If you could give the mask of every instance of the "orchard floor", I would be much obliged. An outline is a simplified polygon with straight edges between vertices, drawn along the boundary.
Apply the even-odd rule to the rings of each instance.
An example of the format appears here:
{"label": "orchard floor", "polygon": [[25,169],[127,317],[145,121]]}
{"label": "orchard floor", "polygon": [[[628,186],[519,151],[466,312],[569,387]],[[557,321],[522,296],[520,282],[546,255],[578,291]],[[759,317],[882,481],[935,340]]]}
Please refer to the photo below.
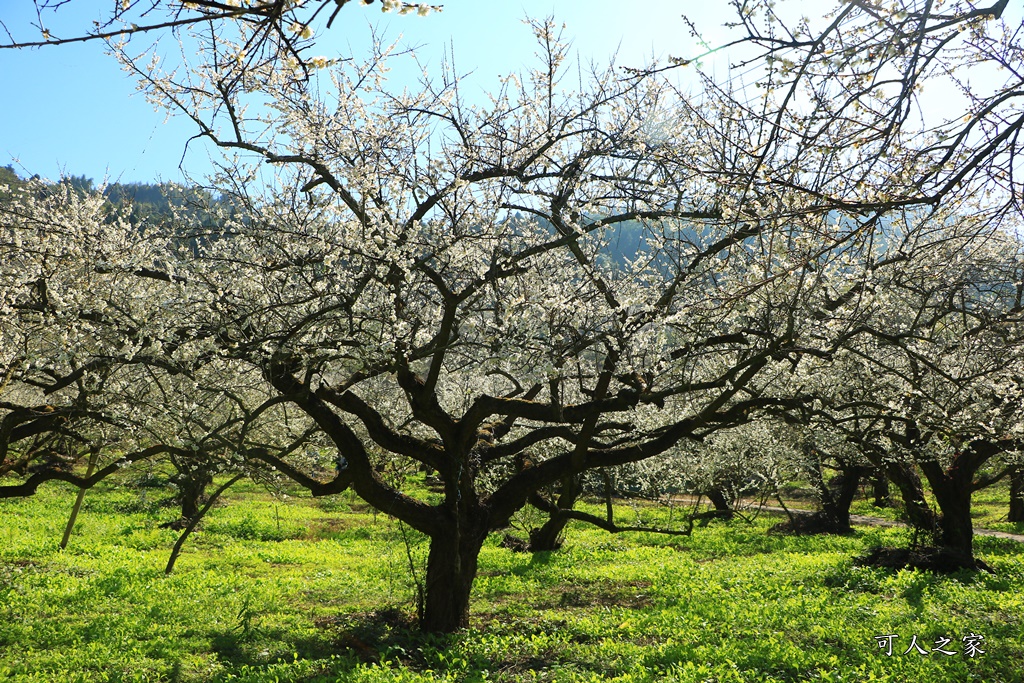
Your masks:
{"label": "orchard floor", "polygon": [[[686,537],[633,533],[614,536],[585,526],[571,527],[560,551],[530,555],[499,548],[497,535],[483,547],[469,630],[449,637],[423,637],[412,628],[414,581],[421,579],[427,548],[424,538],[344,494],[320,501],[297,495],[286,499],[247,483],[231,490],[187,545],[171,577],[162,572],[177,533],[157,526],[175,517],[168,490],[107,484],[89,492],[68,550],[56,549],[74,494],[62,485],[46,486],[33,499],[0,501],[0,679],[16,681],[320,682],[335,681],[879,681],[1024,682],[1024,545],[1008,539],[977,537],[976,552],[997,572],[942,576],[853,566],[852,559],[872,546],[908,544],[910,531],[897,527],[859,527],[853,536],[792,537],[765,533],[778,517],[712,522]],[[624,504],[617,510],[621,523],[678,524],[679,510]],[[1005,532],[1022,532],[1018,525],[1001,525]]]}

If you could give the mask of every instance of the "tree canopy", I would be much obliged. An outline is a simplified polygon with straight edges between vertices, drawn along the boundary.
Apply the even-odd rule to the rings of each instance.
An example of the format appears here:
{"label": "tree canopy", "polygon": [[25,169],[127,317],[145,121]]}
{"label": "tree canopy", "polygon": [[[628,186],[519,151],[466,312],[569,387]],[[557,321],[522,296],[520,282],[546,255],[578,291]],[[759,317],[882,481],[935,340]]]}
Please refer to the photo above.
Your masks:
{"label": "tree canopy", "polygon": [[[457,73],[443,70],[417,90],[391,91],[385,78],[391,56],[383,45],[364,59],[304,64],[292,42],[271,38],[258,59],[245,57],[270,29],[236,9],[234,32],[219,34],[194,25],[198,50],[186,72],[169,72],[113,46],[155,103],[190,119],[226,156],[208,191],[168,205],[170,222],[140,220],[71,182],[47,188],[29,182],[0,208],[0,316],[4,317],[3,472],[43,439],[61,439],[71,448],[117,441],[120,454],[89,477],[51,469],[0,492],[22,496],[50,478],[87,486],[124,464],[161,452],[218,469],[282,474],[320,496],[351,488],[368,503],[431,538],[420,616],[425,630],[450,631],[465,626],[480,546],[543,488],[593,470],[649,461],[688,441],[729,440],[724,431],[766,417],[811,429],[831,429],[896,478],[910,462],[928,471],[945,520],[941,541],[973,558],[962,528],[964,497],[939,494],[953,470],[971,471],[1020,444],[1021,257],[1019,187],[1012,182],[1020,117],[1016,71],[987,94],[970,92],[968,113],[911,121],[920,86],[961,64],[1008,66],[1018,40],[996,23],[1000,12],[938,14],[931,0],[884,10],[863,2],[841,4],[820,31],[804,21],[790,28],[767,3],[737,2],[742,48],[756,50],[757,96],[708,78],[695,94],[669,78],[679,69],[596,67],[567,76],[568,49],[552,21],[532,21],[539,63],[504,80],[483,105],[468,101]],[[439,501],[416,496],[399,474],[412,466],[435,472],[443,487]],[[332,9],[325,3],[296,3],[294,11]],[[627,257],[620,247],[624,234],[637,246]]]}

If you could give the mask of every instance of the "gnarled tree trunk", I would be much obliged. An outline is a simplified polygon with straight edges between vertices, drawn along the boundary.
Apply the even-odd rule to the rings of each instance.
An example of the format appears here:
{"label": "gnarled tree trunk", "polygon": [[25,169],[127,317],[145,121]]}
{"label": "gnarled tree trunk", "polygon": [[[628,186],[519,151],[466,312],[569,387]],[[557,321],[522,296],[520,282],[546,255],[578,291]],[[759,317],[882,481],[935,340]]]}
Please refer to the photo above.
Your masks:
{"label": "gnarled tree trunk", "polygon": [[181,517],[185,520],[191,521],[197,517],[202,505],[206,501],[205,493],[206,489],[212,482],[212,475],[204,471],[194,471],[186,475],[181,475],[174,480],[178,490],[178,500],[180,505]]}
{"label": "gnarled tree trunk", "polygon": [[488,531],[486,517],[480,509],[474,514],[464,512],[430,538],[430,545],[422,601],[421,630],[432,633],[451,633],[469,626],[469,607],[472,585],[477,572],[479,553]]}
{"label": "gnarled tree trunk", "polygon": [[558,497],[553,507],[548,510],[550,518],[540,527],[529,531],[529,551],[534,552],[553,551],[558,549],[562,543],[562,534],[570,519],[568,515],[562,514],[563,511],[571,510],[581,494],[582,490],[580,479],[578,475],[566,476],[562,481]]}
{"label": "gnarled tree trunk", "polygon": [[734,512],[725,494],[721,488],[716,487],[707,490],[705,494],[713,505],[716,513],[721,517],[725,519],[732,519]]}
{"label": "gnarled tree trunk", "polygon": [[864,472],[864,468],[854,466],[834,477],[823,487],[820,493],[821,510],[817,513],[822,523],[823,530],[838,533],[847,533],[851,532],[850,517],[850,508],[855,497],[860,479]]}
{"label": "gnarled tree trunk", "polygon": [[938,518],[925,499],[923,487],[919,476],[911,464],[900,462],[890,462],[885,464],[884,469],[885,476],[895,485],[900,492],[903,501],[905,514],[908,522],[918,531],[927,535],[926,543],[938,543],[939,531]]}
{"label": "gnarled tree trunk", "polygon": [[947,477],[941,482],[930,481],[941,514],[938,521],[940,530],[940,541],[942,546],[949,548],[969,558],[973,558],[973,524],[971,516],[971,496],[970,479],[965,483],[957,477]]}
{"label": "gnarled tree trunk", "polygon": [[876,468],[872,477],[872,485],[873,505],[876,507],[890,507],[891,505],[889,481],[884,472],[881,468]]}
{"label": "gnarled tree trunk", "polygon": [[193,521],[200,517],[202,508],[206,500],[206,488],[212,484],[213,478],[213,471],[200,463],[187,463],[172,458],[176,471],[170,480],[177,490],[176,500],[180,507],[180,518],[168,525],[174,528],[184,529]]}
{"label": "gnarled tree trunk", "polygon": [[974,477],[983,464],[1001,450],[998,443],[978,439],[972,442],[956,454],[948,468],[944,468],[935,460],[923,460],[919,465],[927,478],[934,495],[941,514],[938,520],[940,545],[964,557],[964,567],[977,567],[973,552],[973,524],[971,516],[971,497],[975,487]]}

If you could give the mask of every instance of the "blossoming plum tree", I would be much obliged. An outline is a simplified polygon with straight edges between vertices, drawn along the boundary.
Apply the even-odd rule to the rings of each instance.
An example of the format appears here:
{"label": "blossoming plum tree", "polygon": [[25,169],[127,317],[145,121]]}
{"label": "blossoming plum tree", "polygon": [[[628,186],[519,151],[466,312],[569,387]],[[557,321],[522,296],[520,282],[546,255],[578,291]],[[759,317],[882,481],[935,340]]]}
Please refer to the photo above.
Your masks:
{"label": "blossoming plum tree", "polygon": [[[764,133],[759,161],[770,168],[777,157],[802,148],[804,176],[785,179],[791,190],[815,195],[820,204],[844,210],[867,210],[988,199],[987,210],[1019,217],[1021,207],[1019,136],[1024,123],[1024,77],[1018,67],[1024,50],[1015,8],[1006,0],[979,3],[956,0],[899,0],[881,3],[856,0],[833,3],[819,15],[809,15],[793,3],[758,0],[731,0],[738,38],[731,46],[734,70],[754,74],[755,83],[729,95]],[[828,154],[833,145],[847,146],[852,153],[836,157],[837,165],[811,163],[814,152]],[[822,186],[817,182],[821,174],[844,174],[844,181]],[[794,149],[794,138],[808,143]]]}
{"label": "blossoming plum tree", "polygon": [[[322,27],[330,29],[350,0],[149,0],[145,3],[134,0],[109,0],[101,10],[100,19],[93,21],[91,26],[67,25],[63,20],[70,9],[67,1],[33,0],[35,21],[26,26],[0,16],[0,24],[8,38],[0,42],[0,49],[55,46],[71,43],[112,39],[124,40],[136,35],[176,32],[201,24],[227,34],[236,23],[244,23],[250,27],[246,53],[262,58],[286,54],[305,64],[304,53],[313,31]],[[398,0],[380,0],[381,11],[425,16],[434,11],[441,11],[443,6],[424,3],[411,3]],[[375,0],[358,0],[357,5],[372,6]]]}
{"label": "blossoming plum tree", "polygon": [[[257,448],[274,452],[297,448],[309,438],[309,421],[281,412],[261,389],[262,378],[214,354],[203,334],[173,326],[165,297],[179,294],[172,289],[184,285],[182,276],[167,274],[176,250],[189,249],[177,232],[146,225],[139,229],[129,221],[130,207],[115,208],[101,195],[78,192],[69,183],[49,184],[34,180],[10,192],[0,204],[0,280],[5,295],[0,304],[4,374],[0,386],[0,473],[19,472],[31,475],[22,483],[0,487],[0,496],[28,495],[45,481],[60,480],[87,488],[133,461],[161,456],[174,463],[183,519],[194,520],[204,488],[214,472],[240,469],[258,474],[240,454]],[[91,462],[84,476],[74,471],[76,463],[88,455]]]}
{"label": "blossoming plum tree", "polygon": [[[900,488],[910,521],[928,534],[928,539],[957,555],[965,566],[974,565],[970,500],[973,492],[1009,474],[1021,448],[1021,352],[1022,346],[1020,240],[989,225],[984,216],[938,214],[914,217],[915,227],[887,237],[899,259],[872,270],[863,290],[863,304],[851,324],[851,334],[825,363],[808,357],[803,371],[817,383],[812,421],[843,436]],[[925,476],[939,510],[937,515],[927,503],[918,472]]]}
{"label": "blossoming plum tree", "polygon": [[[132,251],[133,241],[125,216],[107,213],[102,197],[81,195],[66,184],[49,186],[34,182],[12,190],[0,205],[0,289],[0,310],[4,374],[0,387],[0,471],[39,469],[20,489],[29,491],[46,479],[75,477],[67,469],[83,454],[110,441],[121,442],[125,452],[134,450],[121,419],[127,407],[105,391],[116,369],[109,359],[133,354],[120,332],[105,325],[105,311],[120,307],[130,318],[145,293],[133,283],[131,293],[125,282],[102,271]],[[45,454],[48,463],[35,463]]]}
{"label": "blossoming plum tree", "polygon": [[[469,105],[452,73],[414,93],[392,94],[384,88],[384,51],[361,64],[344,63],[307,82],[267,66],[226,80],[214,66],[237,46],[219,39],[185,75],[158,73],[128,59],[154,101],[191,117],[203,135],[237,157],[228,160],[215,184],[241,210],[215,234],[205,234],[195,254],[179,251],[173,262],[183,293],[166,298],[165,320],[214,346],[218,355],[256,369],[279,397],[312,419],[338,450],[338,477],[319,481],[284,458],[263,457],[320,495],[351,486],[364,500],[430,537],[422,621],[427,630],[447,631],[467,625],[470,589],[481,544],[541,487],[589,469],[642,460],[790,400],[760,390],[780,369],[798,337],[793,312],[802,306],[799,265],[812,254],[806,244],[858,239],[846,226],[819,215],[796,221],[761,210],[769,199],[733,186],[730,172],[743,184],[743,142],[731,142],[656,75],[624,75],[611,68],[588,75],[584,89],[568,90],[560,84],[566,51],[550,22],[533,24],[542,56],[538,70],[509,78],[487,107]],[[443,483],[443,499],[434,505],[402,491],[381,477],[379,453],[430,467]],[[610,259],[610,245],[626,224],[642,232],[645,249],[623,264]],[[242,154],[279,169],[269,181]],[[816,248],[812,257],[826,263],[832,252]]]}
{"label": "blossoming plum tree", "polygon": [[[163,374],[154,391],[183,373],[215,411],[181,412],[182,424],[217,416],[193,433],[199,441],[227,439],[245,463],[263,462],[321,496],[351,487],[363,500],[430,537],[420,625],[443,633],[468,625],[470,593],[482,543],[542,488],[591,470],[642,461],[768,413],[827,416],[842,426],[867,394],[881,424],[909,425],[900,391],[975,386],[1008,425],[1011,393],[986,382],[1002,370],[942,370],[947,360],[969,369],[977,347],[1005,359],[1015,311],[1002,295],[956,298],[970,286],[936,288],[926,269],[957,262],[942,244],[984,248],[1014,208],[1013,192],[956,208],[1013,165],[1015,95],[997,96],[966,128],[940,127],[958,143],[945,147],[933,131],[901,129],[908,94],[876,112],[867,105],[874,88],[843,98],[846,70],[862,77],[885,26],[861,47],[861,61],[843,62],[819,51],[841,34],[786,46],[806,53],[803,68],[780,63],[768,37],[769,83],[758,108],[710,81],[699,99],[681,95],[658,72],[607,69],[565,78],[566,51],[551,22],[533,23],[541,57],[536,70],[508,76],[483,106],[469,102],[457,75],[447,70],[415,91],[393,92],[386,85],[387,49],[360,62],[302,61],[284,41],[259,43],[267,51],[249,59],[264,26],[239,20],[233,33],[196,32],[181,70],[163,73],[152,59],[119,53],[153,103],[192,119],[198,133],[226,152],[213,183],[234,208],[215,226],[185,224],[117,257],[64,263],[60,273],[80,273],[81,306],[58,306],[64,327],[82,343],[61,343],[113,373],[135,365]],[[866,357],[863,374],[884,376],[885,392],[870,384],[839,406],[823,370]],[[388,460],[429,467],[442,483],[440,500],[420,498],[383,474]],[[313,427],[337,452],[333,478],[289,446]],[[642,247],[620,262],[611,245],[626,229],[640,232]],[[10,268],[14,297],[39,297],[38,279]],[[56,242],[59,254],[78,238],[76,226],[35,237]],[[956,409],[956,428],[972,424],[975,408]],[[901,52],[893,57],[917,79],[916,63]],[[770,91],[779,77],[789,94],[777,102]],[[85,296],[116,283],[118,296]],[[138,231],[115,232],[110,239],[136,241]],[[82,360],[47,381],[75,376]],[[968,206],[978,209],[975,222],[958,222]],[[276,417],[287,413],[289,428],[275,433]],[[925,222],[913,207],[939,207]],[[958,439],[978,432],[932,429]],[[966,230],[946,239],[947,221]],[[973,440],[953,445],[958,452],[975,449]]]}

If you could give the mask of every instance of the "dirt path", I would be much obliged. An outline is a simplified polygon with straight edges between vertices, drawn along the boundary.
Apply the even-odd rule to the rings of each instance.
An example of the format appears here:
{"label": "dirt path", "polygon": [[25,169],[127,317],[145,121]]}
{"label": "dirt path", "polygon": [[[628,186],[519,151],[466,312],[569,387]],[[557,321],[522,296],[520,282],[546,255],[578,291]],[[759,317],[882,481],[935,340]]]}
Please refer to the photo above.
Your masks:
{"label": "dirt path", "polygon": [[[895,527],[907,527],[905,523],[878,517],[852,514],[850,516],[851,523],[872,526]],[[1024,543],[1024,535],[986,529],[974,528],[975,535],[1007,539]],[[779,506],[758,505],[756,501],[746,500],[740,502],[746,506],[744,510],[760,510],[773,513],[786,514],[787,510]],[[675,501],[685,503],[694,503],[696,498],[692,496],[679,496],[674,498]],[[788,512],[795,514],[813,514],[811,510],[789,507]]]}

